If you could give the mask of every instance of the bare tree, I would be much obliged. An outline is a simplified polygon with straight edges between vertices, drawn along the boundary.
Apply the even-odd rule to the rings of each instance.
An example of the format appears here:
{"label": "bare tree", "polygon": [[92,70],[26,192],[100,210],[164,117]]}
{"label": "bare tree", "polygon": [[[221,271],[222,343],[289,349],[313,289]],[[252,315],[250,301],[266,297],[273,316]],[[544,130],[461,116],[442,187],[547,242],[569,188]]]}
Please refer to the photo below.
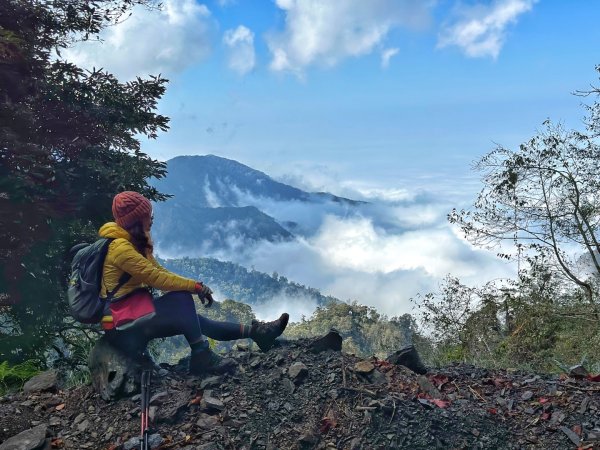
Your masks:
{"label": "bare tree", "polygon": [[[596,131],[600,129],[600,115],[593,113],[599,109],[597,101],[592,107],[588,107],[592,113],[588,119],[586,132],[570,131],[546,121],[542,131],[514,151],[500,146],[479,160],[475,165],[475,169],[482,173],[483,187],[471,210],[452,211],[449,215],[449,221],[459,225],[467,238],[477,246],[503,249],[502,242],[510,242],[516,247],[518,256],[523,253],[526,258],[540,253],[547,257],[554,269],[583,290],[597,316],[599,312],[596,298],[598,294],[593,279],[600,274],[600,148]],[[583,270],[580,263],[582,254],[586,255],[585,260],[589,262],[587,270]],[[501,250],[500,256],[510,258],[515,256]]]}

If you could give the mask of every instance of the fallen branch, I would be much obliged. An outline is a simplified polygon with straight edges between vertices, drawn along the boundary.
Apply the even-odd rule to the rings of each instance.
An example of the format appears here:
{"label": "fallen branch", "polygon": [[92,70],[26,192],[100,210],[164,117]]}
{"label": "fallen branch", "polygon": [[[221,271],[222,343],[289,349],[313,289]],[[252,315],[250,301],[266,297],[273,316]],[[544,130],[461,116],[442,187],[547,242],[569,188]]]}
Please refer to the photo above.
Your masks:
{"label": "fallen branch", "polygon": [[378,397],[378,395],[374,392],[367,389],[360,389],[348,387],[344,387],[341,389],[353,392],[367,394],[373,397]]}

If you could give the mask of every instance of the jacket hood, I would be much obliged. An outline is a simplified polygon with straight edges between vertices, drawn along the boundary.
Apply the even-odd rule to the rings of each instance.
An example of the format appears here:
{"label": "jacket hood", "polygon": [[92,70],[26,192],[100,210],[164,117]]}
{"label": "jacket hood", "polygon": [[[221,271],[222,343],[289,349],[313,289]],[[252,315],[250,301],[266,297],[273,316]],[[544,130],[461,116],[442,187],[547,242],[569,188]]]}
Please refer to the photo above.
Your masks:
{"label": "jacket hood", "polygon": [[131,240],[130,234],[124,229],[118,225],[114,222],[108,222],[101,227],[99,231],[99,236],[105,238],[112,238],[114,239],[119,238],[123,238],[129,241]]}

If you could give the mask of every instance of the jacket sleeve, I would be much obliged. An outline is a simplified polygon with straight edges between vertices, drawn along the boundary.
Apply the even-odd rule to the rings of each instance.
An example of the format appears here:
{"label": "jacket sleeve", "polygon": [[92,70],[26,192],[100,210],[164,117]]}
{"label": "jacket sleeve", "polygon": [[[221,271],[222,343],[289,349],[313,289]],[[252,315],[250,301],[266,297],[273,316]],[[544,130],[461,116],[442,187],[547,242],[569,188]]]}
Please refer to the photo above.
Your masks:
{"label": "jacket sleeve", "polygon": [[195,292],[195,281],[175,274],[167,270],[158,264],[152,256],[148,259],[144,258],[135,248],[130,242],[124,239],[119,239],[114,242],[115,247],[114,252],[114,264],[122,270],[130,274],[135,279],[149,286],[165,291],[173,291],[182,290],[191,292]]}

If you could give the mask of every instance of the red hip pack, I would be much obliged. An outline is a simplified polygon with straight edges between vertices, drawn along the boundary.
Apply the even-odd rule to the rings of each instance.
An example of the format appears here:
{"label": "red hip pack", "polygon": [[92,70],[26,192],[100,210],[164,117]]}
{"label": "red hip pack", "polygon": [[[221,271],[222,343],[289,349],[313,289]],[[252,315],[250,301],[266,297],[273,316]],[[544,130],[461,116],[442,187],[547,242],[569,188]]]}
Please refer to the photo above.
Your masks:
{"label": "red hip pack", "polygon": [[154,317],[156,313],[151,293],[145,289],[137,289],[124,297],[113,301],[109,305],[114,325],[117,330],[124,330],[130,328]]}

